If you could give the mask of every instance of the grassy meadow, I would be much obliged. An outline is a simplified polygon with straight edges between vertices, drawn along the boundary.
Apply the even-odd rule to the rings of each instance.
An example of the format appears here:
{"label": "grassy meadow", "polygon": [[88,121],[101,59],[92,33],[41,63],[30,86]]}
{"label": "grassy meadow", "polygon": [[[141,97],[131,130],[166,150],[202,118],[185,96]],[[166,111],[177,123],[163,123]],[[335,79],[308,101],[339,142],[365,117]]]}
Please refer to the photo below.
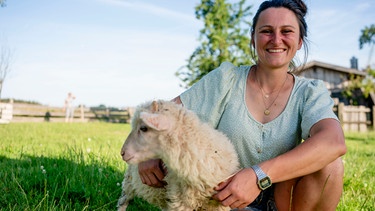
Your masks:
{"label": "grassy meadow", "polygon": [[[120,156],[120,149],[130,129],[129,124],[91,123],[14,123],[6,125],[0,125],[0,210],[112,210],[116,210],[117,199],[120,195],[122,178],[126,167]],[[375,132],[366,133],[346,133],[348,151],[344,158],[344,162],[346,167],[343,197],[337,210],[375,210],[375,159]],[[128,210],[157,210],[140,200],[136,200]]]}

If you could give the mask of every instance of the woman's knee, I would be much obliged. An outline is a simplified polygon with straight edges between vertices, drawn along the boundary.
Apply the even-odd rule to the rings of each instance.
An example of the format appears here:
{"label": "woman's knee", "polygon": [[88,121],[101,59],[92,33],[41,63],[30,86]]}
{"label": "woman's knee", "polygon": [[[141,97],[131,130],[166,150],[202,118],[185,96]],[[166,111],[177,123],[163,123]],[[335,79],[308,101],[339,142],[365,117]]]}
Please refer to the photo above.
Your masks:
{"label": "woman's knee", "polygon": [[335,210],[340,200],[343,190],[344,168],[343,162],[340,157],[316,173],[316,175],[313,175],[312,179],[305,181],[312,184],[301,184],[301,186],[305,191],[310,189],[314,191],[311,195],[310,201],[312,202],[311,207],[315,210]]}
{"label": "woman's knee", "polygon": [[327,210],[332,210],[332,208],[336,206],[342,193],[343,183],[344,167],[341,158],[339,158],[316,172],[302,177],[279,183],[275,184],[275,200],[279,210],[290,210],[291,206],[293,211],[302,209],[307,210],[312,210],[318,206]]}
{"label": "woman's knee", "polygon": [[296,186],[298,186],[303,189],[307,188],[307,190],[312,189],[316,187],[324,188],[319,191],[324,192],[330,192],[331,189],[340,190],[342,189],[344,173],[344,167],[341,158],[338,158],[320,170],[309,175],[302,177],[299,181]]}
{"label": "woman's knee", "polygon": [[337,159],[326,166],[320,170],[312,174],[310,179],[316,180],[316,182],[320,183],[324,181],[325,184],[329,182],[335,181],[333,182],[341,184],[344,176],[344,166],[341,158],[339,158]]}
{"label": "woman's knee", "polygon": [[340,177],[343,177],[344,175],[344,166],[341,158],[337,158],[336,160],[331,163],[327,166],[326,167],[325,172],[326,170],[328,174],[336,175]]}

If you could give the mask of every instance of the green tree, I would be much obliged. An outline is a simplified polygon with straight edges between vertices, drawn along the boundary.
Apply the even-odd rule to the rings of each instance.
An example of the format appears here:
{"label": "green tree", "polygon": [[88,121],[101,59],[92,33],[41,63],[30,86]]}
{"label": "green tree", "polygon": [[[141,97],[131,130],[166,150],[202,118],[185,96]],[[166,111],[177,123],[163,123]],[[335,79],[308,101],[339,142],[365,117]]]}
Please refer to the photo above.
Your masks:
{"label": "green tree", "polygon": [[361,30],[361,35],[359,38],[359,48],[362,49],[366,45],[370,45],[370,50],[368,62],[366,69],[366,71],[368,74],[365,78],[361,77],[356,77],[353,75],[350,76],[350,83],[346,86],[342,92],[344,96],[350,100],[351,104],[357,105],[357,101],[361,94],[366,98],[368,98],[370,94],[375,92],[375,70],[371,68],[370,63],[372,55],[375,42],[375,26],[373,23],[371,26],[367,26]]}
{"label": "green tree", "polygon": [[359,39],[359,46],[361,50],[365,44],[366,46],[366,44],[370,45],[370,51],[368,60],[368,64],[366,70],[369,76],[364,80],[362,84],[363,84],[362,89],[364,89],[364,95],[367,97],[369,93],[373,92],[374,94],[375,90],[375,69],[372,69],[370,65],[374,47],[375,41],[375,24],[370,25],[372,26],[368,26],[361,30],[361,35]]}
{"label": "green tree", "polygon": [[358,105],[358,103],[359,99],[363,97],[368,98],[370,94],[370,93],[374,92],[375,88],[374,82],[372,77],[366,77],[364,78],[360,76],[356,76],[352,74],[349,79],[350,82],[348,84],[341,93],[349,100],[351,105]]}
{"label": "green tree", "polygon": [[6,2],[5,4],[6,0],[0,0],[0,7],[5,7],[6,6]]}
{"label": "green tree", "polygon": [[370,66],[370,63],[372,55],[375,42],[375,24],[370,25],[372,26],[367,26],[363,29],[361,31],[361,35],[359,39],[359,48],[362,49],[366,44],[370,45],[370,50],[368,62],[368,66]]}
{"label": "green tree", "polygon": [[[356,77],[353,75],[350,76],[350,82],[343,91],[343,95],[351,101],[355,106],[357,100],[360,96],[359,93],[362,93],[365,98],[368,98],[370,94],[375,92],[375,70],[371,68],[370,63],[375,42],[375,26],[374,24],[361,30],[361,35],[359,39],[359,48],[362,49],[366,45],[370,45],[371,49],[370,50],[368,64],[365,71],[369,74],[365,78],[361,77]],[[358,92],[359,89],[362,92]]]}
{"label": "green tree", "polygon": [[359,40],[360,48],[361,50],[365,44],[369,44],[371,45],[375,44],[375,24],[370,25],[372,26],[367,26],[363,29],[361,31],[362,34],[361,35]]}
{"label": "green tree", "polygon": [[196,10],[195,15],[198,20],[203,20],[204,24],[204,28],[200,30],[200,35],[199,40],[201,44],[193,53],[188,60],[188,64],[184,66],[175,73],[181,80],[186,88],[192,85],[208,73],[220,65],[222,62],[227,61],[231,62],[235,65],[247,64],[251,64],[250,51],[250,39],[249,30],[252,23],[246,20],[248,16],[252,15],[250,11],[251,6],[245,6],[246,0],[240,0],[238,3],[230,4],[223,0],[202,0],[200,4],[194,9]]}
{"label": "green tree", "polygon": [[9,47],[8,47],[4,45],[2,46],[0,46],[0,100],[1,98],[1,94],[3,85],[7,75],[10,73],[11,69],[11,65],[13,54]]}

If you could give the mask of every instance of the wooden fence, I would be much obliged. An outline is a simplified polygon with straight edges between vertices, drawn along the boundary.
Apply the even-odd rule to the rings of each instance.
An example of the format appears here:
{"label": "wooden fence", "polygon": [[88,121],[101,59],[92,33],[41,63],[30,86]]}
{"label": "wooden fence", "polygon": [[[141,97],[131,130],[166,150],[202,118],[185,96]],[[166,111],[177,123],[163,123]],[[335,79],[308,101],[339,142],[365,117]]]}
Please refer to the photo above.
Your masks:
{"label": "wooden fence", "polygon": [[[53,107],[38,105],[18,103],[0,103],[0,123],[19,122],[41,122],[45,121],[54,122],[65,122],[65,113],[61,107]],[[366,132],[371,125],[375,130],[375,105],[372,109],[362,106],[346,106],[342,103],[338,103],[333,109],[339,118],[344,131],[349,131]],[[132,115],[133,109],[129,108],[127,109],[114,111],[109,109],[92,109],[82,106],[75,109],[73,122],[84,122],[101,121],[125,123],[129,121]]]}
{"label": "wooden fence", "polygon": [[[62,107],[55,107],[22,103],[0,103],[0,123],[19,122],[65,122],[65,113]],[[74,111],[74,115],[73,122],[85,122],[102,121],[120,123],[126,123],[129,121],[131,113],[130,114],[129,109],[117,110],[111,110],[107,108],[95,109],[88,108],[83,106],[78,106]]]}
{"label": "wooden fence", "polygon": [[339,103],[337,107],[336,106],[337,112],[337,114],[339,118],[344,131],[365,132],[369,129],[367,128],[372,125],[373,128],[375,128],[375,116],[374,112],[375,106],[373,106],[372,112],[371,109],[364,106],[346,106],[342,103]]}
{"label": "wooden fence", "polygon": [[0,103],[0,124],[8,123],[12,120],[13,114],[13,105],[9,103]]}

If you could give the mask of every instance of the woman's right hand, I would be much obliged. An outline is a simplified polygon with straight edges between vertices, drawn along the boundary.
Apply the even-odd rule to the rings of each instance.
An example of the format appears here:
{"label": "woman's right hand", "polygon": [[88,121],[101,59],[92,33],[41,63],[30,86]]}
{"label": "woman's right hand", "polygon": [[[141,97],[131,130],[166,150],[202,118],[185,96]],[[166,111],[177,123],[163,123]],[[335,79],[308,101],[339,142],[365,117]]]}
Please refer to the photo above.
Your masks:
{"label": "woman's right hand", "polygon": [[167,182],[163,181],[163,180],[166,174],[167,174],[167,170],[162,160],[158,159],[154,159],[146,161],[145,161],[138,164],[138,171],[143,184],[150,185],[148,186],[160,188],[165,186]]}

